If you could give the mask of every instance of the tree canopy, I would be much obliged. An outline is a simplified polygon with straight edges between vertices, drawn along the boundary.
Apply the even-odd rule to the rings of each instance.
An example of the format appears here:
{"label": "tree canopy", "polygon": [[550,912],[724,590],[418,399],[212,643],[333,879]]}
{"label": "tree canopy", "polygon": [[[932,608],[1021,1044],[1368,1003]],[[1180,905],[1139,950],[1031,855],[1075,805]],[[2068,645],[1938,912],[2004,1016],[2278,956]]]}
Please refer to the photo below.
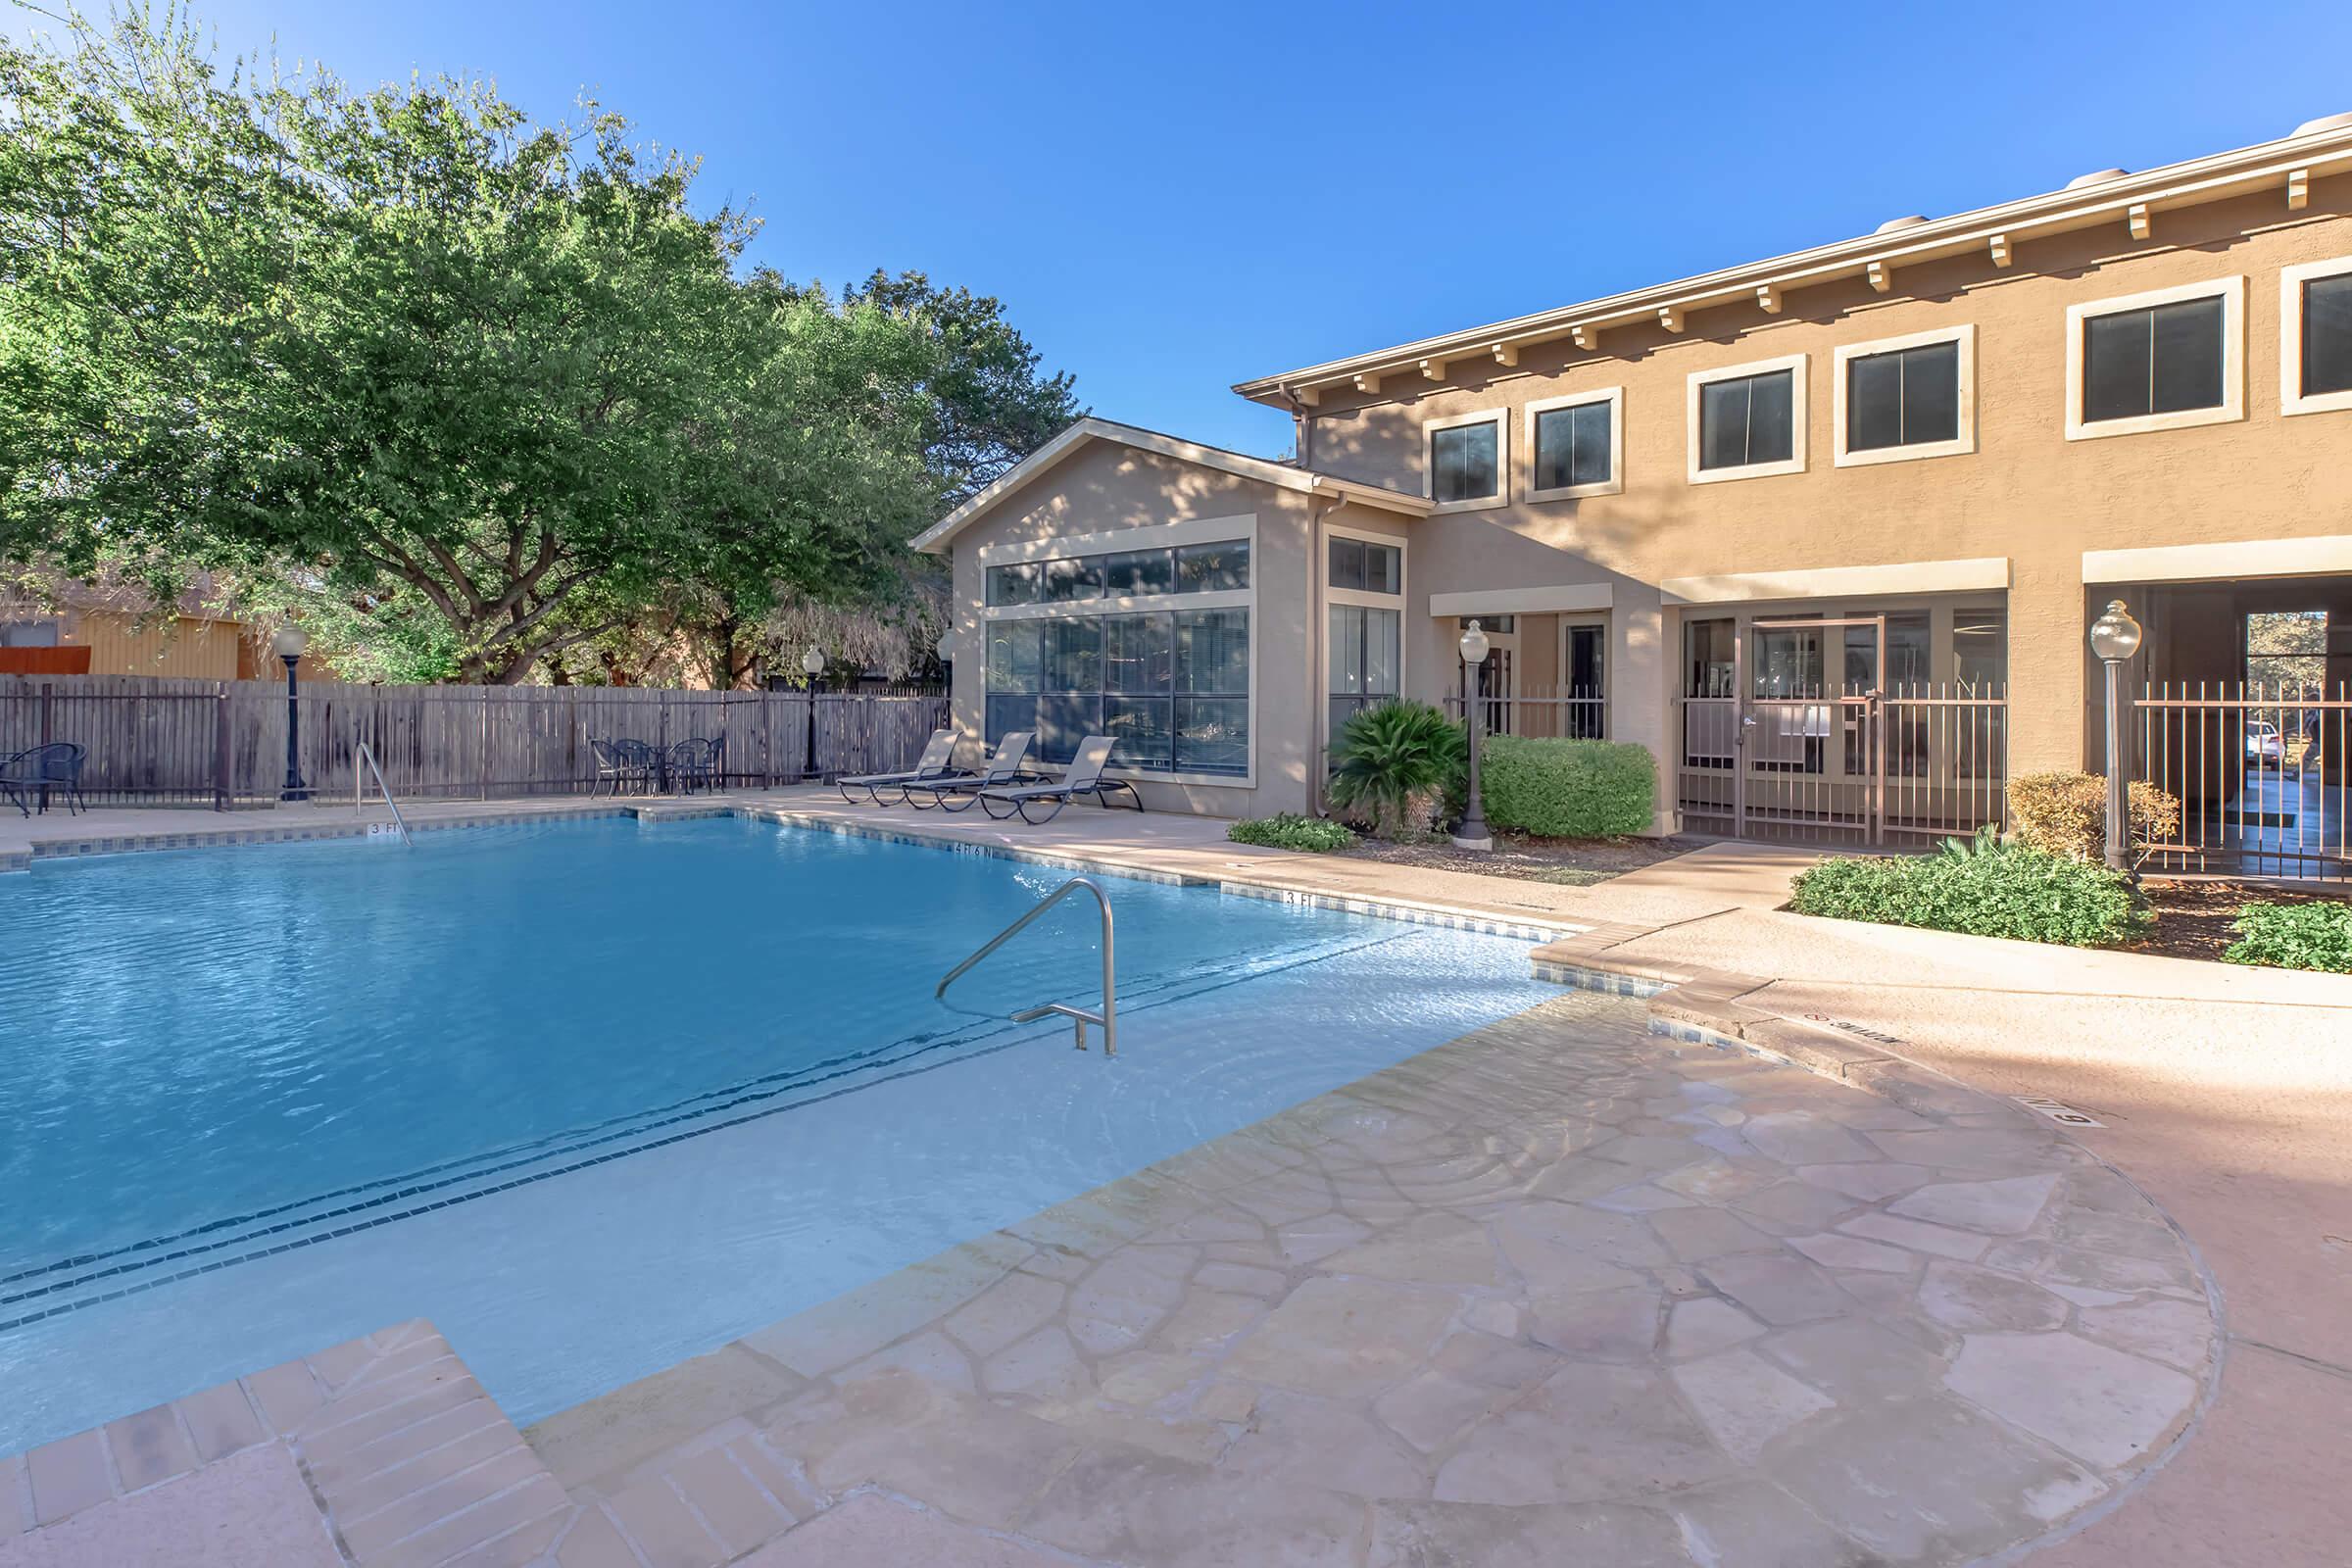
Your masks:
{"label": "tree canopy", "polygon": [[635,145],[625,121],[590,107],[580,124],[538,124],[484,82],[443,78],[360,90],[324,74],[294,79],[219,67],[182,24],[132,9],[104,29],[74,21],[61,47],[0,45],[0,559],[141,578],[164,600],[196,569],[230,577],[249,601],[303,616],[348,674],[498,682],[567,669],[569,650],[652,635],[688,639],[714,682],[749,680],[778,608],[880,603],[908,594],[907,537],[1076,416],[1067,376],[1047,377],[996,301],[883,272],[837,298],[742,265],[756,224],[729,208],[700,217],[689,206],[693,162]]}

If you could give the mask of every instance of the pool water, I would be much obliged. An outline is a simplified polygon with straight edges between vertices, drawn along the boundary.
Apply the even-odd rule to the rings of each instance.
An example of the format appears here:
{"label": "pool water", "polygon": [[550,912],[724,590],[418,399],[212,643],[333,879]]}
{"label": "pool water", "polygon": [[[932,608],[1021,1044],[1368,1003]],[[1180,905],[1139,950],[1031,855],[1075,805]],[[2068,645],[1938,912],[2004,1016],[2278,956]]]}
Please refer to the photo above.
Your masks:
{"label": "pool water", "polygon": [[935,1001],[937,977],[1069,874],[991,858],[721,818],[656,824],[615,817],[353,841],[48,863],[0,883],[0,1453],[13,1451],[412,1316],[433,1319],[512,1415],[526,1423],[1534,1004],[1549,993],[1528,976],[1527,943],[1114,876],[1121,1054],[1075,1054],[1065,1019],[1012,1025],[1007,1012],[1053,999],[1094,1006],[1101,970],[1093,901],[1069,899]]}

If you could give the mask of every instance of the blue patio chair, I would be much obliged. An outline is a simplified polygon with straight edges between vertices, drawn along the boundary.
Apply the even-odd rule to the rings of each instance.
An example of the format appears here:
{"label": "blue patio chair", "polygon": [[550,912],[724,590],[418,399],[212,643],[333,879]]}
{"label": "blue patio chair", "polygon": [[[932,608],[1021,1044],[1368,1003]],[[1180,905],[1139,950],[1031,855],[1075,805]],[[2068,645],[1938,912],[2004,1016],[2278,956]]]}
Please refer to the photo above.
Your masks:
{"label": "blue patio chair", "polygon": [[699,789],[715,790],[719,783],[719,743],[711,739],[696,737],[680,741],[671,747],[667,759],[667,777],[672,785],[687,794]]}
{"label": "blue patio chair", "polygon": [[0,795],[14,802],[24,816],[32,815],[31,801],[37,793],[41,809],[45,811],[53,790],[67,801],[70,815],[86,808],[78,784],[86,754],[85,749],[76,743],[48,743],[21,752],[0,762]]}

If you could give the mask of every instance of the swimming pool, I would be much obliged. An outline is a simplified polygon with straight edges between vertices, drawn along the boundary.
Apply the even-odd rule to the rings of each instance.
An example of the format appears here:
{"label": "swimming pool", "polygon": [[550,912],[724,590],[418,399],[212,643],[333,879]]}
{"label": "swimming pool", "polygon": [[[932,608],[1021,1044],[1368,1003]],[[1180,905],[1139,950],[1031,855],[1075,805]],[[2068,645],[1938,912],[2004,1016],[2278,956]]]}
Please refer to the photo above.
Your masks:
{"label": "swimming pool", "polygon": [[0,880],[0,1454],[13,1451],[409,1317],[431,1317],[514,1418],[526,1423],[1543,1000],[1523,941],[1122,878],[1103,879],[1117,911],[1121,1051],[1073,1053],[1066,1021],[1008,1024],[1006,1012],[1052,999],[1093,1006],[1100,975],[1093,902],[1070,899],[935,1002],[936,978],[1070,873],[1010,860],[722,817],[666,823],[599,817],[367,840],[70,860]]}

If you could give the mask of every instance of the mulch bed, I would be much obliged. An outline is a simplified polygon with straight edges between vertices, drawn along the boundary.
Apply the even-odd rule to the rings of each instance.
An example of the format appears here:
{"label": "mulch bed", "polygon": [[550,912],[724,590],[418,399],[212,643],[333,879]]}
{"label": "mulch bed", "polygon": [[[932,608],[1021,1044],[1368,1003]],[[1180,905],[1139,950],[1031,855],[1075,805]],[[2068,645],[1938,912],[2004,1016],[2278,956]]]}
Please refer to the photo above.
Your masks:
{"label": "mulch bed", "polygon": [[1496,833],[1493,852],[1471,852],[1454,849],[1446,839],[1393,843],[1361,838],[1342,855],[1395,864],[1441,869],[1571,886],[1587,886],[1671,858],[1700,846],[1699,840],[1677,838],[1554,839]]}
{"label": "mulch bed", "polygon": [[2141,886],[2157,918],[2150,935],[2129,946],[2128,951],[2174,956],[2218,960],[2237,937],[2231,927],[2242,906],[2253,903],[2294,904],[2346,901],[2346,893],[2297,890],[2263,884],[2230,881],[2194,881],[2147,878]]}

